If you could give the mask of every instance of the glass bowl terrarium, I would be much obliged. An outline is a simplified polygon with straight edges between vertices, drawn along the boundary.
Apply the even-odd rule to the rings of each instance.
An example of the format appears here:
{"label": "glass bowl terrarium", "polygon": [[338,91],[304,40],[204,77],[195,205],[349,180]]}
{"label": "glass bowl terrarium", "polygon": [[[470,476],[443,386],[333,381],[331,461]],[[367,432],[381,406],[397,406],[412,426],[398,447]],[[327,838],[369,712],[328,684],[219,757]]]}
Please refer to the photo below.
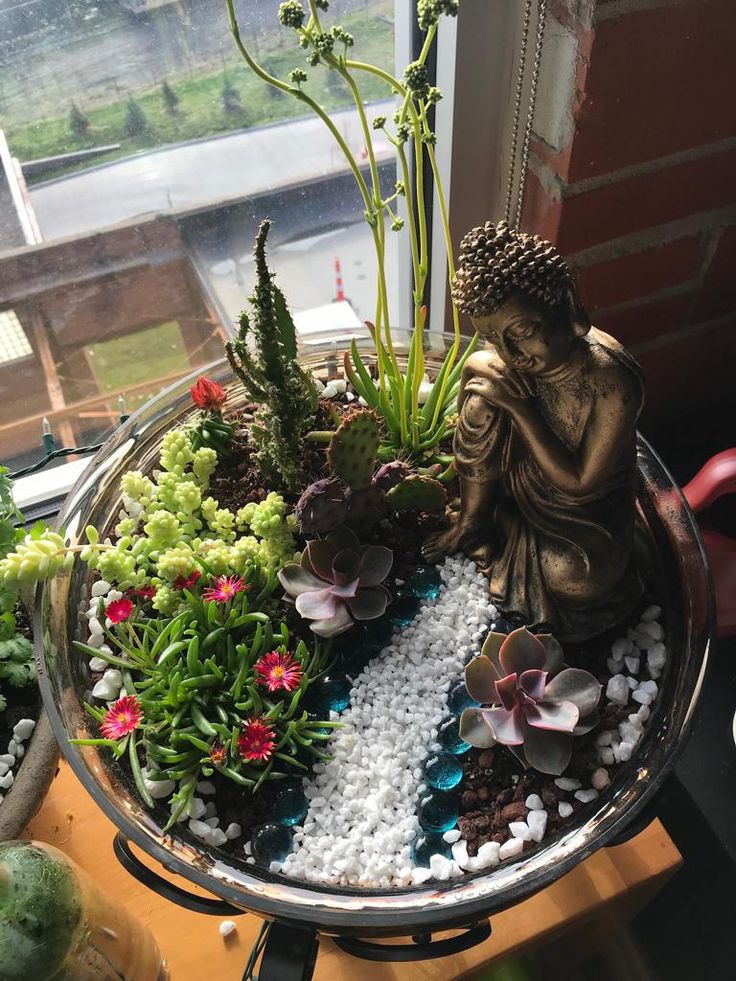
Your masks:
{"label": "glass bowl terrarium", "polygon": [[[343,934],[395,934],[468,924],[539,889],[607,842],[645,805],[672,765],[691,718],[707,656],[712,613],[709,581],[695,525],[677,488],[635,428],[642,396],[636,366],[619,344],[589,326],[565,263],[550,244],[500,224],[477,229],[463,242],[459,270],[455,266],[427,111],[440,95],[428,82],[426,62],[441,14],[458,14],[458,4],[421,1],[417,12],[427,43],[401,80],[350,58],[351,37],[319,21],[328,3],[289,1],[279,10],[282,24],[297,31],[312,63],[340,73],[351,88],[361,71],[375,73],[400,97],[392,137],[404,176],[388,199],[379,186],[365,115],[368,180],[340,138],[364,200],[378,258],[377,308],[370,355],[354,344],[342,360],[298,359],[294,323],[265,263],[266,222],[256,243],[256,289],[225,363],[154,398],[113,436],[71,492],[60,518],[67,544],[28,539],[0,564],[5,579],[44,580],[37,602],[36,637],[44,701],[65,754],[82,782],[122,832],[155,859],[238,907]],[[453,332],[433,345],[425,330],[428,259],[422,159],[425,154],[436,181],[453,295]],[[404,198],[414,271],[414,322],[405,348],[390,332],[384,262],[386,226],[400,232],[405,223],[392,209]],[[304,71],[283,82],[262,71],[243,44],[228,0],[233,32],[245,60],[261,77],[329,119],[302,88]],[[492,346],[483,352],[460,335],[460,305]],[[412,184],[406,147],[417,154]],[[504,491],[491,507],[488,487]]]}

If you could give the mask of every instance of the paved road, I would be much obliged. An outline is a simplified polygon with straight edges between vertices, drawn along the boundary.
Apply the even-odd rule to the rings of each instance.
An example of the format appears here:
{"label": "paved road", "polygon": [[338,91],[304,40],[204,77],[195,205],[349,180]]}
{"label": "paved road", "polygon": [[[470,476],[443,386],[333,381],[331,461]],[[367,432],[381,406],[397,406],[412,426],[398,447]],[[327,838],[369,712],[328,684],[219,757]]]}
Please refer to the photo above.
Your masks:
{"label": "paved road", "polygon": [[[346,172],[347,168],[342,154],[320,119],[307,118],[144,153],[34,187],[30,194],[43,237],[47,240],[98,230],[145,215],[179,212],[303,183],[317,177]],[[355,109],[335,113],[333,118],[351,150],[359,157],[365,146]],[[393,148],[379,133],[374,145],[380,161],[392,158]],[[369,117],[391,111],[392,103],[381,103],[369,107]]]}

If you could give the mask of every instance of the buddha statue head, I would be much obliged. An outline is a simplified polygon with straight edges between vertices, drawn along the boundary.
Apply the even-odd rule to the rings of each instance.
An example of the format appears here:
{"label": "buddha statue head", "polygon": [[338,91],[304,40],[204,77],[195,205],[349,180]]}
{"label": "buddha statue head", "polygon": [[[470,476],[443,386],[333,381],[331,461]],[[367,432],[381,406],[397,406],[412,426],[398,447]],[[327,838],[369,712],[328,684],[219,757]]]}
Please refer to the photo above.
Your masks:
{"label": "buddha statue head", "polygon": [[577,343],[590,329],[590,322],[581,304],[568,266],[552,244],[536,236],[511,229],[505,222],[489,223],[484,226],[473,229],[462,240],[457,273],[453,285],[453,297],[460,311],[469,315],[477,332],[494,346],[503,362],[520,373],[540,377],[554,372],[568,361]]}

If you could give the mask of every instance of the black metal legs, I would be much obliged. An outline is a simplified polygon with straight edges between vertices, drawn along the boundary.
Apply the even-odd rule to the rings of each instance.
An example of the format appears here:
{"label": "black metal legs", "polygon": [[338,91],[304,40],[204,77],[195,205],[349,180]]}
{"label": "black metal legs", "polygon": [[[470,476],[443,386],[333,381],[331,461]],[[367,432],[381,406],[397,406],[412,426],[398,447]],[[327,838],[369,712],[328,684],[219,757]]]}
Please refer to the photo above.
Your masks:
{"label": "black metal legs", "polygon": [[309,981],[313,976],[319,946],[315,930],[308,928],[276,921],[271,924],[268,937],[264,949],[258,975],[259,981]]}

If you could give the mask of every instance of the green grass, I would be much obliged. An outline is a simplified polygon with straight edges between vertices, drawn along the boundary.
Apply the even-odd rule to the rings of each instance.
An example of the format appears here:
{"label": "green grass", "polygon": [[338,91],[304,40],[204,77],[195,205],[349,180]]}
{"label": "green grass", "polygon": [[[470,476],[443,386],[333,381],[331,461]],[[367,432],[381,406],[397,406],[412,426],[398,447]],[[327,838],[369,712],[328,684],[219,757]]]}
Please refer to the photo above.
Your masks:
{"label": "green grass", "polygon": [[[120,389],[121,382],[130,387],[150,381],[153,388],[159,388],[158,380],[189,368],[190,362],[178,321],[170,321],[152,328],[148,328],[124,336],[101,341],[89,346],[88,356],[95,377],[103,392],[114,392]],[[149,398],[151,391],[142,391],[131,396],[127,401],[128,411],[132,411]],[[141,351],[149,352],[146,357],[141,357]]]}
{"label": "green grass", "polygon": [[[127,135],[125,125],[127,98],[87,110],[81,93],[78,103],[90,121],[90,129],[86,137],[77,140],[70,132],[68,114],[24,124],[5,123],[7,138],[13,154],[23,162],[116,143],[121,143],[121,148],[96,158],[91,162],[60,168],[52,175],[46,172],[39,180],[171,143],[179,143],[305,115],[303,103],[276,92],[251,73],[244,63],[236,61],[222,69],[205,73],[191,79],[168,80],[180,100],[176,115],[167,113],[160,85],[133,93],[148,120],[148,131],[134,137]],[[259,43],[259,60],[272,74],[287,80],[290,69],[296,66],[305,67],[310,77],[304,88],[327,109],[331,110],[352,104],[349,93],[339,78],[322,67],[310,68],[305,65],[304,53],[296,44],[292,35],[287,35],[288,44],[274,35]],[[394,39],[391,0],[381,0],[369,11],[360,11],[343,18],[343,24],[356,38],[355,57],[391,70],[393,65]],[[365,102],[387,98],[390,94],[385,84],[365,74],[358,79]],[[222,103],[222,91],[226,78],[239,93],[242,110],[225,113]]]}

